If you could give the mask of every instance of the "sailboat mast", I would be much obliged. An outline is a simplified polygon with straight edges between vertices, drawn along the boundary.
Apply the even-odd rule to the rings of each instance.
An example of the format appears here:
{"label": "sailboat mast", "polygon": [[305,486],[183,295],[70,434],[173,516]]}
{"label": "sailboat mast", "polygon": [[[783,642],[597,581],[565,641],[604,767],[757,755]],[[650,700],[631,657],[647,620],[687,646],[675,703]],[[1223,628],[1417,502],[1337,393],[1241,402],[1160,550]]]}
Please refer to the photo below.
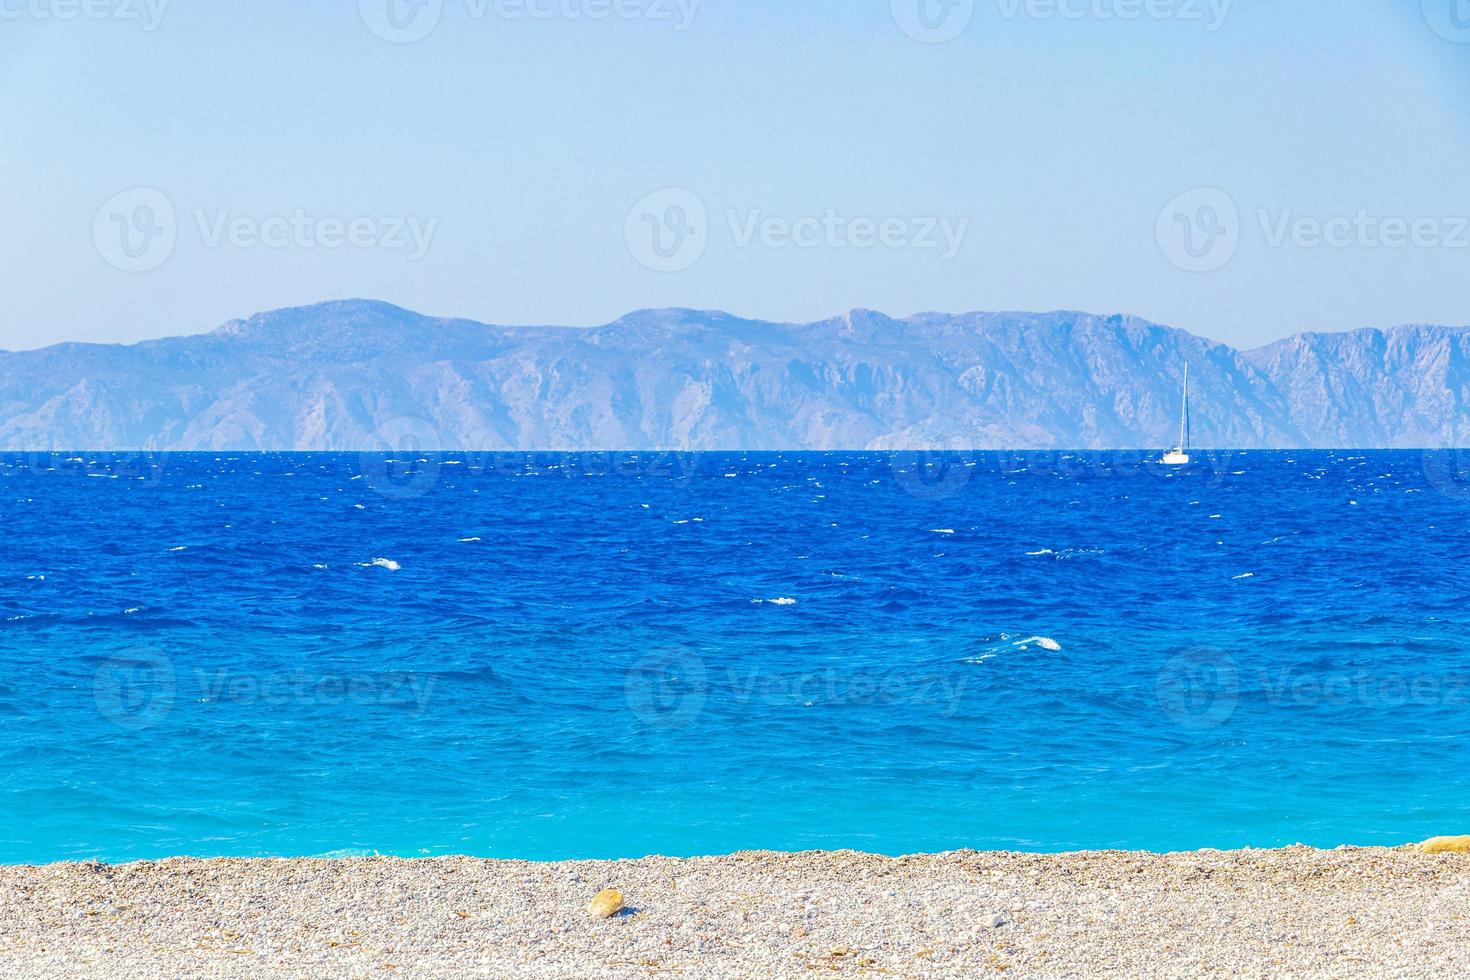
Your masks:
{"label": "sailboat mast", "polygon": [[1189,366],[1187,362],[1184,371],[1184,384],[1181,423],[1180,446],[1182,450],[1188,450],[1190,443],[1189,391]]}

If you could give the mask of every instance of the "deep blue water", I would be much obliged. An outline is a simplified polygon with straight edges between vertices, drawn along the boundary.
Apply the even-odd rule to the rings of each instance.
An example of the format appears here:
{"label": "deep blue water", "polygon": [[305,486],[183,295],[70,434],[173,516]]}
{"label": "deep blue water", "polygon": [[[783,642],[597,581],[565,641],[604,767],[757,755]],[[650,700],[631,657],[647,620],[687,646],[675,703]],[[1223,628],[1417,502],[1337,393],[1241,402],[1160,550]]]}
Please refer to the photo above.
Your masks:
{"label": "deep blue water", "polygon": [[0,456],[0,863],[173,855],[467,854],[538,859],[846,847],[891,853],[970,847],[1044,850],[1402,842],[1470,828],[1469,488],[1452,453],[1250,453],[1215,455],[1186,470],[1163,472],[1136,454],[792,454],[442,457],[421,462],[349,455]]}

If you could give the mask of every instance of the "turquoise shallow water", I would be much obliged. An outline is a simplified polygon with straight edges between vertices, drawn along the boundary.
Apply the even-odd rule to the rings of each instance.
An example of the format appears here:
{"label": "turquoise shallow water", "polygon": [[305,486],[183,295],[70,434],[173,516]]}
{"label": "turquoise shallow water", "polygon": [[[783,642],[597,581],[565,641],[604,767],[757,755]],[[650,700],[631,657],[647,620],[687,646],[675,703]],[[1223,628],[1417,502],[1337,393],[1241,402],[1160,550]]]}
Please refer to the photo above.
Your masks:
{"label": "turquoise shallow water", "polygon": [[0,456],[0,863],[193,855],[468,854],[539,859],[847,847],[890,853],[969,847],[1041,850],[1402,842],[1470,827],[1465,741],[1470,725],[1466,484],[1454,454],[1329,452],[1212,454],[1187,470],[1161,471],[1136,454],[811,454],[432,457],[423,461],[334,455]]}

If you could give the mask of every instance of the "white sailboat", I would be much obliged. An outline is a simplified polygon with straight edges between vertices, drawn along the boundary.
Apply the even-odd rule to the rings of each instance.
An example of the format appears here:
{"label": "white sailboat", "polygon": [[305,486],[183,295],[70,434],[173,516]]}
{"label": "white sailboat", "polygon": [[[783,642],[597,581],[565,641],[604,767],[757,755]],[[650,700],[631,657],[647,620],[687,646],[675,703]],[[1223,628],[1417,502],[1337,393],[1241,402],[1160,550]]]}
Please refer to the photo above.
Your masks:
{"label": "white sailboat", "polygon": [[1165,454],[1162,461],[1165,466],[1188,466],[1191,460],[1189,453],[1190,442],[1189,383],[1189,366],[1186,362],[1184,373],[1183,399],[1181,421],[1180,440],[1178,446],[1170,452]]}

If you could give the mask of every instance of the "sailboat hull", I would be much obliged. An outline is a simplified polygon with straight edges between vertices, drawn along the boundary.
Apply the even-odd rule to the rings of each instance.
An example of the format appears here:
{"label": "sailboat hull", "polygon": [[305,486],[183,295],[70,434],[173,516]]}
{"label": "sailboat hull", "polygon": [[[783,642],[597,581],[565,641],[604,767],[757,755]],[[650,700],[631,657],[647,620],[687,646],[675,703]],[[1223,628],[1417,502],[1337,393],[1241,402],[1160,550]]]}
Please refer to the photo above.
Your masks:
{"label": "sailboat hull", "polygon": [[1162,460],[1163,464],[1169,466],[1185,466],[1190,464],[1191,458],[1188,454],[1176,451],[1176,452],[1167,453]]}

